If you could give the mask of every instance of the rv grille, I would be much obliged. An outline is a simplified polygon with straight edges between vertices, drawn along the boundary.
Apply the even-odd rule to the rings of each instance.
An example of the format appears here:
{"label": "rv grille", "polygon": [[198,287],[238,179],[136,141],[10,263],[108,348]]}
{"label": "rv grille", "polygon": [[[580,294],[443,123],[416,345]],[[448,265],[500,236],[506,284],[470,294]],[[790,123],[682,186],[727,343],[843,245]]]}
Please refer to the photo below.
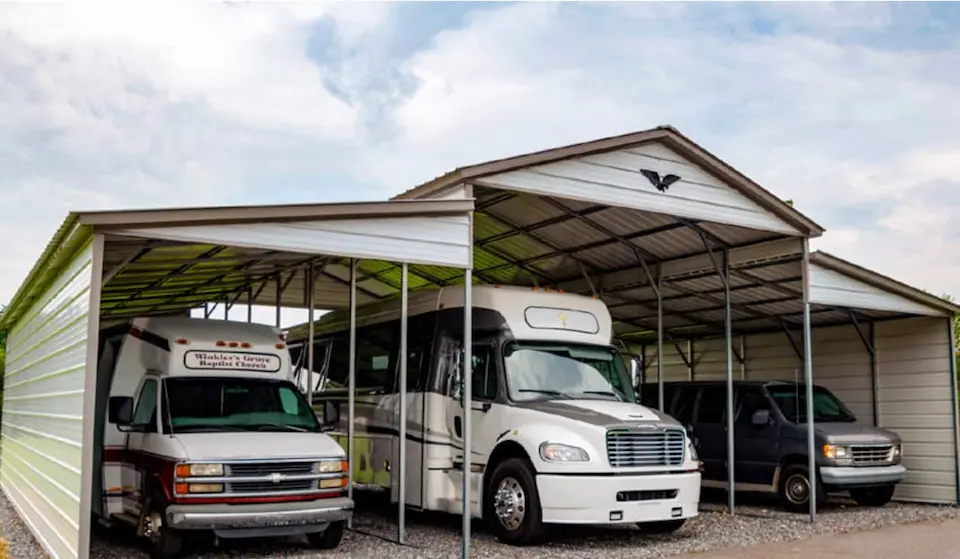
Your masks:
{"label": "rv grille", "polygon": [[[226,462],[223,481],[226,486],[225,496],[280,496],[324,491],[319,488],[320,479],[339,478],[339,474],[314,474],[314,465],[325,458],[307,460]],[[326,491],[341,490],[337,488]]]}
{"label": "rv grille", "polygon": [[865,445],[861,446],[852,446],[851,449],[854,465],[872,465],[887,464],[891,462],[893,458],[893,445]]}
{"label": "rv grille", "polygon": [[615,429],[607,432],[606,440],[608,457],[611,467],[620,468],[631,467],[678,466],[682,465],[685,454],[685,437],[683,431],[672,429],[647,432],[636,430]]}

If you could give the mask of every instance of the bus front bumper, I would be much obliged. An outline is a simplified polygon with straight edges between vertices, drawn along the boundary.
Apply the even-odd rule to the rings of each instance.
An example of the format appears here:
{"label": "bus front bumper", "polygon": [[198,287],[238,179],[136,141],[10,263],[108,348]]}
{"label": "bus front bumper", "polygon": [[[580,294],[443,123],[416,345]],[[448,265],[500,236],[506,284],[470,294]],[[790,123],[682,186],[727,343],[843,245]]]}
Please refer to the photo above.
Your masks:
{"label": "bus front bumper", "polygon": [[[350,498],[339,498],[290,503],[224,504],[171,505],[166,508],[166,525],[172,528],[182,530],[207,530],[222,531],[279,528],[289,528],[296,531],[296,527],[324,527],[332,522],[345,521],[352,517],[354,504]],[[313,531],[308,529],[303,532]]]}

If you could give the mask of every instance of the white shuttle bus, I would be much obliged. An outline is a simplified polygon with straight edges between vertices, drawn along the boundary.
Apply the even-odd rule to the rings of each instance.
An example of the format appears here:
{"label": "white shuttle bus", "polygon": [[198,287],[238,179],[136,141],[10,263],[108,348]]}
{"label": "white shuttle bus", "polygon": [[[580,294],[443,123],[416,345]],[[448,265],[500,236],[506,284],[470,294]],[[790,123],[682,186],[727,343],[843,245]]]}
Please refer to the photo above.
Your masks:
{"label": "white shuttle bus", "polygon": [[212,532],[220,539],[304,534],[313,546],[331,550],[339,545],[346,520],[352,516],[353,502],[347,497],[348,467],[344,450],[327,433],[337,421],[334,405],[327,406],[322,423],[294,383],[290,355],[281,332],[269,326],[200,319],[164,317],[140,319],[100,332],[94,460],[95,464],[93,513],[103,524],[126,524],[149,542],[152,558],[166,559],[180,554],[185,535]]}
{"label": "white shuttle bus", "polygon": [[[472,400],[470,404],[473,443],[471,451],[473,516],[484,519],[500,541],[523,546],[543,539],[546,524],[589,524],[634,523],[651,532],[670,532],[698,513],[700,490],[700,464],[685,429],[673,418],[639,405],[621,354],[613,347],[611,317],[605,305],[595,298],[519,287],[479,286],[473,287]],[[408,302],[408,398],[406,502],[411,508],[460,514],[462,507],[463,421],[462,388],[463,288],[411,292]],[[390,489],[394,503],[398,502],[398,368],[401,302],[397,299],[361,307],[357,312],[356,447],[352,461],[355,483]],[[337,401],[342,419],[335,433],[346,447],[348,362],[349,325],[347,313],[332,312],[315,324],[315,406]],[[296,363],[305,363],[305,341],[291,334],[291,353]],[[305,390],[305,370],[298,377]]]}

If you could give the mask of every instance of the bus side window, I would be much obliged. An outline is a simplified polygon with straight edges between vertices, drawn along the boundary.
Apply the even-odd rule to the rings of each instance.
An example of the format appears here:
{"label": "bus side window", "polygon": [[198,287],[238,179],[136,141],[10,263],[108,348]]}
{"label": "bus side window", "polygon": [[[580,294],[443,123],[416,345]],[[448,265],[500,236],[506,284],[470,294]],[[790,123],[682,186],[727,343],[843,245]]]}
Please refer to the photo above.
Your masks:
{"label": "bus side window", "polygon": [[497,380],[497,369],[494,360],[492,359],[493,349],[490,345],[474,345],[472,355],[472,399],[477,400],[496,400],[498,387]]}

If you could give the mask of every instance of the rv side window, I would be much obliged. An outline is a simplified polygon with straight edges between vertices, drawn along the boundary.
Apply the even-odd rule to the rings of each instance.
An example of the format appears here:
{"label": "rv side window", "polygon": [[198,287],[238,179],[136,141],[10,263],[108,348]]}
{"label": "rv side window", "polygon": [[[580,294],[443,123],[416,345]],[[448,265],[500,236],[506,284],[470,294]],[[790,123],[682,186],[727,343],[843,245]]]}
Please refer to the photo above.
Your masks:
{"label": "rv side window", "polygon": [[477,345],[473,347],[472,358],[472,398],[475,400],[492,400],[496,399],[498,386],[497,379],[497,370],[495,362],[493,358],[493,348],[489,345]]}
{"label": "rv side window", "polygon": [[147,379],[144,383],[141,389],[133,418],[133,424],[139,426],[145,426],[145,432],[156,432],[156,419],[158,382],[154,379]]}

